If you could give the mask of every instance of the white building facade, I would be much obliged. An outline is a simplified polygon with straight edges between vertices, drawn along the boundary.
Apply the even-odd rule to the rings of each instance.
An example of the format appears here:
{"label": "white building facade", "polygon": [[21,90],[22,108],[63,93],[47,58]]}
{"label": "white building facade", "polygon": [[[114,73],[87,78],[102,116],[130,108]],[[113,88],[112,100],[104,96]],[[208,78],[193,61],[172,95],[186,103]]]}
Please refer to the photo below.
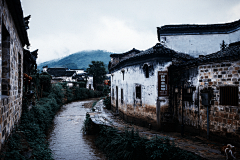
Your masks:
{"label": "white building facade", "polygon": [[228,44],[240,41],[240,20],[230,23],[221,24],[203,25],[167,25],[160,27],[156,28],[158,29],[158,41],[167,47],[180,52],[192,55],[192,56],[197,57],[200,55],[206,55],[210,53],[214,53],[220,50],[220,45],[223,41],[227,44]]}
{"label": "white building facade", "polygon": [[[151,126],[154,128],[159,128],[162,121],[164,121],[163,113],[168,112],[169,101],[168,92],[169,91],[168,84],[169,81],[168,76],[168,68],[172,63],[173,58],[179,58],[188,59],[192,57],[183,54],[179,54],[169,49],[164,47],[160,44],[157,45],[147,50],[134,55],[134,56],[126,58],[122,57],[122,60],[120,59],[118,64],[116,64],[110,69],[112,77],[111,78],[111,86],[112,108],[115,112],[119,113],[122,118],[129,122],[139,124],[143,126]],[[113,61],[115,54],[112,58]]]}

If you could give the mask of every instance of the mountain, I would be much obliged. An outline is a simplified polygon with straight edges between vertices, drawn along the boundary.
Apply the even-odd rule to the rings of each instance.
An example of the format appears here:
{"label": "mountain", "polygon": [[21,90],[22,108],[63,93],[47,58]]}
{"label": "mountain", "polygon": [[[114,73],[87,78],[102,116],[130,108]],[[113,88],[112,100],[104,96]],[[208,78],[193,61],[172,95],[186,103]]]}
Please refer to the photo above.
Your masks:
{"label": "mountain", "polygon": [[38,68],[41,72],[43,66],[49,65],[48,66],[49,68],[54,67],[66,67],[70,69],[84,69],[88,68],[88,67],[92,60],[93,61],[103,61],[105,65],[106,69],[107,69],[108,64],[111,59],[110,56],[110,54],[114,54],[113,53],[101,50],[93,50],[91,51],[83,51],[75,53],[60,59],[56,59],[54,60],[48,61],[38,64]]}

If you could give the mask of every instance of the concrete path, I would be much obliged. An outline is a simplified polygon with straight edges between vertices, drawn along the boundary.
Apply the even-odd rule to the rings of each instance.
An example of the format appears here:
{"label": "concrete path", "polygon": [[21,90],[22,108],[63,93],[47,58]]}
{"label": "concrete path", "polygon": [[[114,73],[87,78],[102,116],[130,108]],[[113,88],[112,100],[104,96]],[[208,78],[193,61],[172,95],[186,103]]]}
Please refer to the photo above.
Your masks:
{"label": "concrete path", "polygon": [[133,128],[136,130],[138,130],[140,135],[149,138],[149,139],[155,136],[167,137],[171,140],[173,140],[176,145],[177,146],[182,149],[185,150],[192,152],[206,159],[213,160],[225,160],[225,156],[221,155],[220,149],[222,146],[222,144],[215,142],[210,141],[204,138],[196,136],[186,136],[183,138],[180,133],[174,132],[158,132],[153,130],[149,130],[148,128],[138,126],[126,123],[117,115],[115,115],[109,110],[105,109],[105,107],[103,103],[103,100],[99,100],[101,101],[98,101],[94,108],[95,108],[95,112],[91,112],[89,113],[91,118],[94,123],[99,124],[103,124],[117,128],[124,131],[127,128]]}

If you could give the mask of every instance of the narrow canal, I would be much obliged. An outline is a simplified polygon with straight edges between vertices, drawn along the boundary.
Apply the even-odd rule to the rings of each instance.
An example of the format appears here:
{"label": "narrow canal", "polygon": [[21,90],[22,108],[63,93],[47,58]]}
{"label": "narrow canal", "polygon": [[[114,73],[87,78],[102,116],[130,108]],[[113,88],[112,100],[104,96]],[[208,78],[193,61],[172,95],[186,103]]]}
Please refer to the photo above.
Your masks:
{"label": "narrow canal", "polygon": [[50,146],[51,151],[52,149],[54,159],[57,160],[106,160],[105,156],[94,146],[94,137],[92,136],[83,134],[81,130],[86,114],[90,109],[83,106],[86,103],[92,102],[90,101],[77,101],[79,102],[74,102],[63,106],[61,110],[57,114],[54,119],[53,126],[48,135],[48,139]]}

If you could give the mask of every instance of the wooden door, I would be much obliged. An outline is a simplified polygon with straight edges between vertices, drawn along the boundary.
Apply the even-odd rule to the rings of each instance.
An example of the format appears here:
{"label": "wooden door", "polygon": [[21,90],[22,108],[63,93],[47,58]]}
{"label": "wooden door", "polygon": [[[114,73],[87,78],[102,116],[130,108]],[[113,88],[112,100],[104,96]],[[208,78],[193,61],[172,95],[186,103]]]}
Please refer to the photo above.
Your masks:
{"label": "wooden door", "polygon": [[118,86],[116,86],[116,112],[118,112]]}

